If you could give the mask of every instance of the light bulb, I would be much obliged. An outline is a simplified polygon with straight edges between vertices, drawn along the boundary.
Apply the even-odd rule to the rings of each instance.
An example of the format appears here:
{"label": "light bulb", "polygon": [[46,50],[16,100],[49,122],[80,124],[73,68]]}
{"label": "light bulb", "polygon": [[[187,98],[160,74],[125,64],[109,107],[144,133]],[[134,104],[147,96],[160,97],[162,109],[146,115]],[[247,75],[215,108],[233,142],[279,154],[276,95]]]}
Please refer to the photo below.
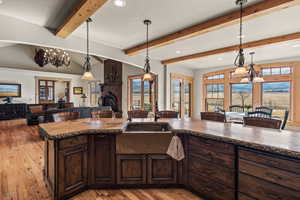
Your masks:
{"label": "light bulb", "polygon": [[82,80],[86,80],[90,81],[95,80],[94,76],[93,75],[90,71],[86,71],[81,78]]}
{"label": "light bulb", "polygon": [[254,77],[253,82],[258,83],[264,82],[264,81],[263,77]]}
{"label": "light bulb", "polygon": [[146,81],[151,81],[152,79],[152,75],[149,73],[145,73],[143,77],[143,80]]}
{"label": "light bulb", "polygon": [[114,0],[114,2],[115,6],[120,7],[125,7],[126,5],[126,1],[124,0]]}
{"label": "light bulb", "polygon": [[234,73],[234,75],[243,75],[247,73],[247,71],[245,67],[237,67]]}

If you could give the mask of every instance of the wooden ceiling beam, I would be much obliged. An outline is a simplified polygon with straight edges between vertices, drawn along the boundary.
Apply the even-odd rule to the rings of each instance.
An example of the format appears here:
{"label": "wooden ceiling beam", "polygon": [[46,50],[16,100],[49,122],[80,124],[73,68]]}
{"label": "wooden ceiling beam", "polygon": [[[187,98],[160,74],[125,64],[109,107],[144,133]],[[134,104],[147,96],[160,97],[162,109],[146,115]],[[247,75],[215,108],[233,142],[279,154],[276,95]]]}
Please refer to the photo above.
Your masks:
{"label": "wooden ceiling beam", "polygon": [[[212,50],[204,52],[197,53],[189,55],[163,60],[161,63],[164,65],[172,64],[173,63],[180,62],[188,60],[195,59],[208,56],[235,51],[239,49],[239,45],[232,45],[234,46],[230,46],[222,48]],[[276,43],[292,40],[300,39],[300,32],[296,32],[298,33],[294,33],[275,37],[260,40],[246,43],[243,46],[244,49],[262,46],[271,44]]]}
{"label": "wooden ceiling beam", "polygon": [[[187,28],[178,31],[164,36],[153,40],[149,42],[149,47],[151,48],[163,46],[176,42],[176,41],[188,38],[193,37],[213,31],[235,24],[239,22],[240,12],[237,10],[219,17],[209,20]],[[243,14],[245,20],[272,13],[273,12],[300,4],[300,0],[265,0],[256,4],[246,7]],[[147,47],[146,42],[131,48],[125,49],[124,51],[126,55],[135,55],[139,53]]]}
{"label": "wooden ceiling beam", "polygon": [[109,0],[82,0],[72,11],[72,12],[62,25],[58,28],[55,34],[57,36],[62,38],[66,38],[69,35],[90,17],[100,8]]}

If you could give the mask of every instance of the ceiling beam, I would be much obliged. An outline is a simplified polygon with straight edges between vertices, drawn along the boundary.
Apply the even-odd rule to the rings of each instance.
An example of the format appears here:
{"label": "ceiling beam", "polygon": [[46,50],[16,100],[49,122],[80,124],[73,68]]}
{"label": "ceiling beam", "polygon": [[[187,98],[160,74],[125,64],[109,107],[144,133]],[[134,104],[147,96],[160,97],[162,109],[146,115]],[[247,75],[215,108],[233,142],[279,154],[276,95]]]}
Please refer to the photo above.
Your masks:
{"label": "ceiling beam", "polygon": [[[235,24],[239,22],[240,12],[241,11],[237,10],[219,17],[206,21],[184,29],[178,31],[161,37],[153,40],[149,42],[149,47],[151,48],[163,46],[176,42],[176,41],[188,38],[193,37],[213,31]],[[247,7],[244,9],[243,14],[245,20],[272,13],[273,12],[300,4],[300,0],[266,0]],[[146,42],[141,44],[125,50],[124,51],[126,55],[135,55],[139,53],[147,47]]]}
{"label": "ceiling beam", "polygon": [[66,38],[69,35],[90,17],[100,8],[109,0],[82,0],[72,11],[71,13],[65,21],[57,30],[55,35],[62,38]]}
{"label": "ceiling beam", "polygon": [[[204,52],[197,53],[189,55],[163,60],[161,63],[164,65],[172,64],[173,63],[180,62],[188,60],[195,59],[208,56],[235,51],[239,49],[239,45],[232,45],[234,46],[230,46],[222,48],[212,50]],[[243,44],[243,48],[245,49],[250,48],[262,46],[286,41],[300,39],[300,32],[296,32],[298,33],[294,33],[275,37],[264,39]]]}

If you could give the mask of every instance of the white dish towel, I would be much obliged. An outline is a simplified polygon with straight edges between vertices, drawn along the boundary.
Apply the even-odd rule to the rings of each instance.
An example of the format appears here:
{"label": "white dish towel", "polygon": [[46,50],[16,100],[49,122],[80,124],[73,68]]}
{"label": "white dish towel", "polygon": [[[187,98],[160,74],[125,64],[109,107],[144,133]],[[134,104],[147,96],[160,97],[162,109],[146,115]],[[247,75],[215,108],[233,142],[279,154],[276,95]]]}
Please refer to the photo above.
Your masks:
{"label": "white dish towel", "polygon": [[185,158],[184,150],[181,140],[178,136],[173,136],[173,137],[169,145],[167,152],[167,154],[173,158],[178,161],[179,161]]}

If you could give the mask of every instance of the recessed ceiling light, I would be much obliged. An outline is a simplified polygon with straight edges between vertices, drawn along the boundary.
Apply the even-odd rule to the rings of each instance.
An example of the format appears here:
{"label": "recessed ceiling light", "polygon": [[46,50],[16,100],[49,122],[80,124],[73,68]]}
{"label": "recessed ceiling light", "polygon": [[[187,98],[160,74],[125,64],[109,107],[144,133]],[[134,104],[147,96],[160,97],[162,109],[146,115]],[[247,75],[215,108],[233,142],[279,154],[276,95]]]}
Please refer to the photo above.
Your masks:
{"label": "recessed ceiling light", "polygon": [[219,57],[218,59],[219,61],[223,60],[223,58]]}
{"label": "recessed ceiling light", "polygon": [[[126,0],[114,0],[114,5],[118,7],[125,7],[126,5]],[[0,0],[0,1],[1,1],[2,0]]]}
{"label": "recessed ceiling light", "polygon": [[0,0],[0,4],[4,3],[3,2],[3,0]]}
{"label": "recessed ceiling light", "polygon": [[245,38],[245,35],[238,35],[237,38]]}
{"label": "recessed ceiling light", "polygon": [[295,47],[294,48],[300,47],[300,44],[296,44],[291,47]]}
{"label": "recessed ceiling light", "polygon": [[182,51],[178,50],[177,49],[176,54],[180,54],[181,52]]}

